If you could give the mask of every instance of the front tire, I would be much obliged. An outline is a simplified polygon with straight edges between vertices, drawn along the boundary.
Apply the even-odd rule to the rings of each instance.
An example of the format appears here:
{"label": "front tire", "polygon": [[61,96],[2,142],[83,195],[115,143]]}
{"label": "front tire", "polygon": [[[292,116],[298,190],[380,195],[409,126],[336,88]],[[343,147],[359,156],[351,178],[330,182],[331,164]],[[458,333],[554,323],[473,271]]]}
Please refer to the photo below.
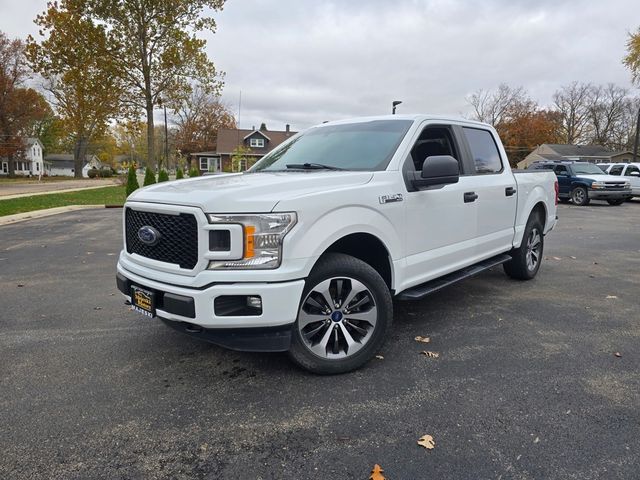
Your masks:
{"label": "front tire", "polygon": [[571,199],[574,204],[580,206],[584,206],[588,205],[590,201],[588,195],[587,188],[580,186],[573,189],[571,193]]}
{"label": "front tire", "polygon": [[626,200],[627,199],[614,199],[616,200],[611,199],[613,200],[607,200],[608,203],[613,206],[618,206],[623,204]]}
{"label": "front tire", "polygon": [[533,214],[528,220],[520,247],[511,251],[512,260],[504,264],[504,271],[509,277],[520,280],[529,280],[535,277],[540,267],[542,261],[544,248],[544,242],[543,227],[540,219],[537,214]]}
{"label": "front tire", "polygon": [[393,308],[391,294],[385,282],[375,269],[359,259],[344,254],[328,253],[320,260],[306,280],[298,312],[298,317],[293,329],[292,342],[289,354],[292,360],[304,369],[317,374],[339,374],[357,369],[373,357],[383,345],[393,318]]}

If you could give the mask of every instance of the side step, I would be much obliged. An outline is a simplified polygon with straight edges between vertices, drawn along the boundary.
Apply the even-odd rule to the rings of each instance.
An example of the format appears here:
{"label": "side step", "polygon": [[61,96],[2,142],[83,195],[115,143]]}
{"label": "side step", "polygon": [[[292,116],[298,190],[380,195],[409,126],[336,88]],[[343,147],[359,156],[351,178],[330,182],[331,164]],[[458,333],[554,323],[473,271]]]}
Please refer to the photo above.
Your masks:
{"label": "side step", "polygon": [[399,300],[417,300],[460,281],[474,276],[487,270],[511,260],[511,256],[507,254],[501,254],[444,276],[405,290],[395,297]]}

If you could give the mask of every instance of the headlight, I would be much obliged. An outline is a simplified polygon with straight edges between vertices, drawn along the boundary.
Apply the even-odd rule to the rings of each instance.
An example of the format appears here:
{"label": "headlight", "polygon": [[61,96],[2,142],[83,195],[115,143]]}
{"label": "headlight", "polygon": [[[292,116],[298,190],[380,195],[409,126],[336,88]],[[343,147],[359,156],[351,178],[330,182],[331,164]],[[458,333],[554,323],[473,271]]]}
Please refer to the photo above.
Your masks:
{"label": "headlight", "polygon": [[602,182],[593,182],[591,186],[592,189],[596,189],[605,188],[605,184]]}
{"label": "headlight", "polygon": [[297,222],[297,213],[289,212],[287,213],[278,213],[247,215],[224,215],[208,214],[209,223],[224,224],[240,224],[243,228],[243,239],[244,243],[243,258],[238,260],[213,261],[209,263],[208,269],[274,269],[280,266],[282,258],[282,244],[284,238]]}

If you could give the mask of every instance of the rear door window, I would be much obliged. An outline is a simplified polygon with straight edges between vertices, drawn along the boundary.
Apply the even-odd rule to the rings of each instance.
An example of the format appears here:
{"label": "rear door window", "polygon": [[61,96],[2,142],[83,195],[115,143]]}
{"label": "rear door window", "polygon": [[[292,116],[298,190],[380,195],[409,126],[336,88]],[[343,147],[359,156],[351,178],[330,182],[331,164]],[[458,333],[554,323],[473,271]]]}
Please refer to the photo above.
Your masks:
{"label": "rear door window", "polygon": [[569,174],[567,167],[563,165],[557,165],[554,170],[556,174],[557,175],[566,176],[570,175]]}
{"label": "rear door window", "polygon": [[503,166],[499,151],[493,136],[490,131],[475,128],[463,127],[463,130],[471,151],[476,171],[475,174],[492,174],[499,173],[503,170]]}
{"label": "rear door window", "polygon": [[629,176],[633,172],[640,174],[640,169],[637,167],[633,165],[628,165],[625,172],[625,176]]}
{"label": "rear door window", "polygon": [[618,176],[621,175],[624,167],[623,165],[616,165],[612,167],[611,168],[609,172],[610,175],[614,175]]}

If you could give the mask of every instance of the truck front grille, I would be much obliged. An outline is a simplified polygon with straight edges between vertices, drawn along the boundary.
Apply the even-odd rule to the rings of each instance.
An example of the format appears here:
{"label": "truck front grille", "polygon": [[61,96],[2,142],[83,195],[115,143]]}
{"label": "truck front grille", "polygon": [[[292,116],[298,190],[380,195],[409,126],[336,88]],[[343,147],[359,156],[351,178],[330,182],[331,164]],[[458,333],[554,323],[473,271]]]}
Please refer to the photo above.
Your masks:
{"label": "truck front grille", "polygon": [[623,182],[605,182],[605,188],[608,190],[621,190],[625,189],[625,186]]}
{"label": "truck front grille", "polygon": [[[177,215],[173,215],[150,212],[143,212],[127,208],[125,214],[126,238],[126,248],[129,255],[134,253],[158,261],[179,265],[183,269],[193,269],[198,261],[198,230],[197,221],[194,215],[184,213]],[[159,235],[155,244],[144,243],[139,236],[140,229],[145,226],[154,228]]]}

